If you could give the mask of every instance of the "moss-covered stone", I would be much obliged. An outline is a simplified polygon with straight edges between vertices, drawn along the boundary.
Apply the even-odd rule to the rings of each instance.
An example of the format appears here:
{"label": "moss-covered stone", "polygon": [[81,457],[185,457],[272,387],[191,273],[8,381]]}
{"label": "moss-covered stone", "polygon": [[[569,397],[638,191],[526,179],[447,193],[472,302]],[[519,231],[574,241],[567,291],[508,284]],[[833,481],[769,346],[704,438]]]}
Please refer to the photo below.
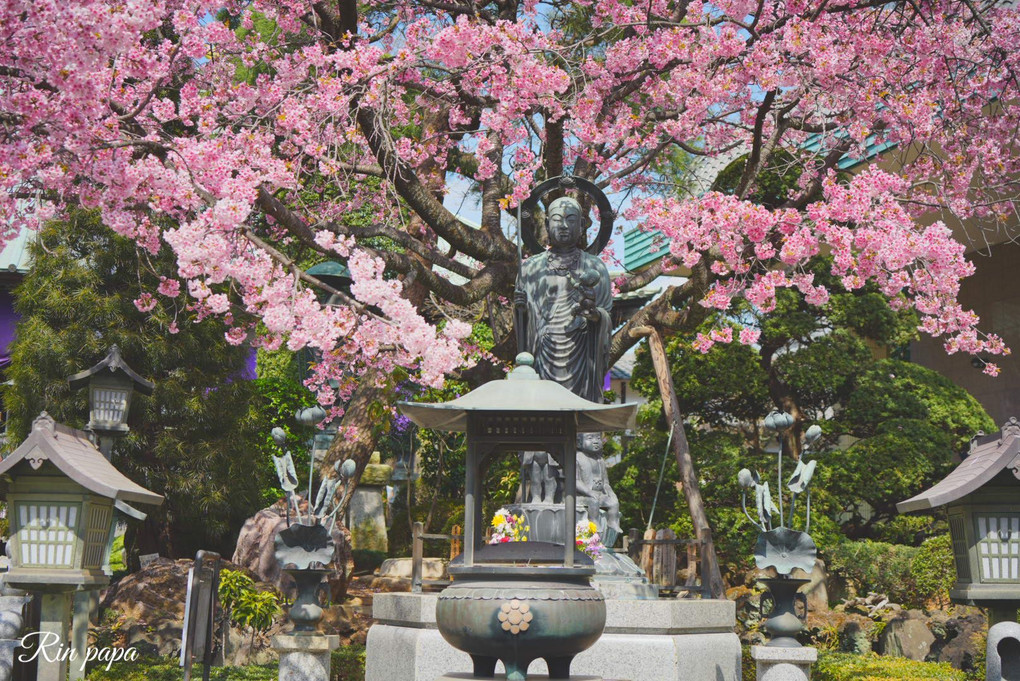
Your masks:
{"label": "moss-covered stone", "polygon": [[366,466],[359,483],[360,486],[371,485],[383,486],[388,485],[391,479],[393,471],[393,467],[383,464],[371,463]]}

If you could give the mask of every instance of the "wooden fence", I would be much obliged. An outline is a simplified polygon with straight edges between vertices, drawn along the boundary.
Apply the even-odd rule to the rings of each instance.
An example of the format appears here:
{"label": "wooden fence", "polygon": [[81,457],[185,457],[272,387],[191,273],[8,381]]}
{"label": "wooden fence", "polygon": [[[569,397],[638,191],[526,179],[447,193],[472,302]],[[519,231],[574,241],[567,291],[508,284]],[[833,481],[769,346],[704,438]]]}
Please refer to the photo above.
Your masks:
{"label": "wooden fence", "polygon": [[[686,594],[710,597],[708,591],[699,580],[703,542],[696,539],[677,538],[673,530],[667,528],[658,530],[648,529],[642,538],[638,529],[631,529],[623,539],[623,549],[645,572],[650,582],[658,586],[662,595]],[[683,584],[678,583],[678,555],[682,550],[685,554],[687,574]]]}
{"label": "wooden fence", "polygon": [[426,586],[431,589],[443,587],[450,583],[446,580],[423,580],[424,539],[450,541],[449,559],[452,559],[461,553],[463,534],[460,526],[453,526],[453,533],[448,534],[430,533],[425,533],[423,523],[415,522],[412,527],[412,567],[411,588],[413,593],[421,593]]}

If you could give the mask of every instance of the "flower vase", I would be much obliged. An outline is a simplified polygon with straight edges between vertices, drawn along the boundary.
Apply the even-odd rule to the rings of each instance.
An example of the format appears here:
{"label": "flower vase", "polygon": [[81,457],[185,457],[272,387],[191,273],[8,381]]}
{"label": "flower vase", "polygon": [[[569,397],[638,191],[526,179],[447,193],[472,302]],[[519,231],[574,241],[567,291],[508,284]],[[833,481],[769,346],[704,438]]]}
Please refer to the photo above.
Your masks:
{"label": "flower vase", "polygon": [[800,587],[811,582],[807,579],[796,579],[785,576],[774,578],[762,579],[768,590],[761,600],[762,617],[766,617],[764,610],[766,602],[771,601],[772,605],[763,628],[770,634],[771,639],[767,645],[769,647],[800,647],[801,645],[794,636],[803,629],[803,620],[796,612],[796,603],[799,598],[804,602],[806,616],[806,597],[798,592]]}
{"label": "flower vase", "polygon": [[323,610],[319,604],[318,590],[324,576],[331,571],[327,569],[285,569],[284,571],[294,579],[297,590],[297,596],[289,611],[289,617],[295,626],[295,632],[313,632],[317,630],[318,623],[322,616]]}

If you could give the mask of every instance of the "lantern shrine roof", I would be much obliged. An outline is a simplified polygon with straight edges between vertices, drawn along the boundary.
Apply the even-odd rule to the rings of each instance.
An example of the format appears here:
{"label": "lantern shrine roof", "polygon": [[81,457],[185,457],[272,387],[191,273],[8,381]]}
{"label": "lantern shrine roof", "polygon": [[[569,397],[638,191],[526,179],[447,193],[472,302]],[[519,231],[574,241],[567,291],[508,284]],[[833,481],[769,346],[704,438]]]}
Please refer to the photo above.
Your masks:
{"label": "lantern shrine roof", "polygon": [[534,369],[532,355],[522,352],[517,359],[517,365],[504,379],[490,381],[462,396],[444,403],[398,402],[399,410],[422,428],[463,432],[467,430],[467,413],[497,413],[522,416],[567,412],[575,415],[577,432],[604,432],[633,428],[637,404],[599,404],[580,397],[554,381],[542,379]]}
{"label": "lantern shrine roof", "polygon": [[85,432],[57,423],[44,411],[33,421],[31,433],[20,446],[0,462],[0,475],[10,472],[15,467],[25,461],[33,469],[39,469],[45,461],[49,461],[62,473],[75,482],[95,494],[118,501],[155,505],[162,505],[163,497],[142,487],[125,476],[112,465],[92,443]]}
{"label": "lantern shrine roof", "polygon": [[68,380],[72,389],[83,388],[91,377],[105,370],[114,373],[122,370],[133,382],[137,391],[145,395],[151,395],[154,389],[154,384],[138,374],[125,362],[117,345],[112,345],[107,355],[99,362],[90,368],[70,376]]}
{"label": "lantern shrine roof", "polygon": [[1020,479],[1020,422],[1013,416],[1001,429],[1000,433],[974,438],[968,457],[941,481],[929,489],[907,500],[897,503],[897,510],[901,513],[917,512],[944,506],[978,490],[1005,469],[1010,468],[1015,476]]}

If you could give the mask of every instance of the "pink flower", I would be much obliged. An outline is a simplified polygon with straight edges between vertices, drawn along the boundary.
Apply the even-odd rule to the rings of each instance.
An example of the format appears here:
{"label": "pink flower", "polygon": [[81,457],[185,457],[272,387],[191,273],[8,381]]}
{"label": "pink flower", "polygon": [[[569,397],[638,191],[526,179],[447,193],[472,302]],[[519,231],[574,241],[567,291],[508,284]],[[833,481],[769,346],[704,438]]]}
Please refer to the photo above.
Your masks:
{"label": "pink flower", "polygon": [[142,294],[136,299],[133,301],[136,308],[141,312],[146,313],[154,309],[156,305],[156,301],[151,293],[146,292]]}
{"label": "pink flower", "polygon": [[760,330],[747,327],[743,327],[739,333],[739,342],[744,345],[751,345],[757,342],[760,336]]}
{"label": "pink flower", "polygon": [[161,276],[161,281],[157,289],[159,293],[165,296],[173,298],[178,296],[180,292],[180,282],[175,279],[171,279]]}

